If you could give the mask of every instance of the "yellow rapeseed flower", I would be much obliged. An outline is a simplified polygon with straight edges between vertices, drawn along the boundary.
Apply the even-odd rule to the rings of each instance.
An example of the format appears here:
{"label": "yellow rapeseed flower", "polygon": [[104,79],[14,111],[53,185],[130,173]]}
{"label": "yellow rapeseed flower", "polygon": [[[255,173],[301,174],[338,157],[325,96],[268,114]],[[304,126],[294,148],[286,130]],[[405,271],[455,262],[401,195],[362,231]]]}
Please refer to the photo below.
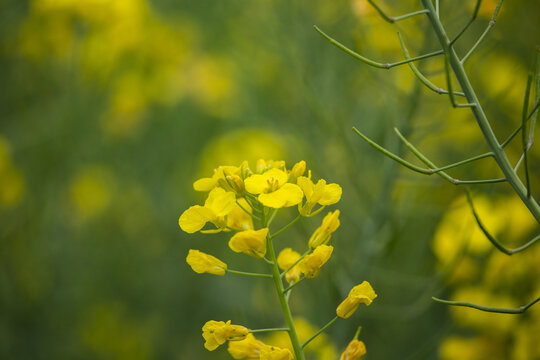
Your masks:
{"label": "yellow rapeseed flower", "polygon": [[292,169],[290,170],[289,175],[289,182],[293,183],[297,183],[297,181],[298,177],[302,176],[304,173],[306,169],[306,162],[302,160],[294,165]]}
{"label": "yellow rapeseed flower", "polygon": [[264,228],[259,230],[248,230],[236,233],[229,241],[229,247],[234,251],[239,253],[241,252],[256,258],[262,258],[266,253],[266,238],[269,230],[268,228]]}
{"label": "yellow rapeseed flower", "polygon": [[256,339],[253,334],[249,333],[246,338],[242,340],[229,342],[228,347],[228,351],[231,356],[235,359],[260,359],[260,353],[262,349],[265,345],[262,341]]}
{"label": "yellow rapeseed flower", "polygon": [[227,341],[242,340],[246,338],[250,330],[243,326],[237,325],[232,325],[230,320],[226,322],[210,320],[204,324],[202,329],[205,342],[204,346],[207,350],[212,351],[216,349],[220,345]]}
{"label": "yellow rapeseed flower", "polygon": [[351,316],[355,312],[359,305],[359,304],[363,303],[368,307],[377,296],[369,282],[363,281],[362,283],[352,288],[349,293],[346,299],[340,304],[336,310],[338,316],[345,319]]}
{"label": "yellow rapeseed flower", "polygon": [[212,222],[219,228],[224,227],[226,223],[224,217],[232,211],[236,204],[236,198],[234,193],[228,192],[221,188],[213,188],[210,192],[204,206],[196,205],[191,207],[182,213],[179,219],[179,225],[186,233],[193,233],[202,229],[207,222]]}
{"label": "yellow rapeseed flower", "polygon": [[186,261],[196,273],[203,274],[201,273],[206,273],[223,276],[226,272],[227,266],[226,264],[215,257],[211,255],[201,252],[198,250],[190,249],[187,256]]}
{"label": "yellow rapeseed flower", "polygon": [[218,186],[222,186],[227,190],[236,190],[234,187],[243,188],[242,174],[248,166],[246,160],[239,166],[220,166],[214,170],[212,177],[201,178],[194,182],[193,186],[196,191],[209,191]]}
{"label": "yellow rapeseed flower", "polygon": [[309,240],[309,247],[313,249],[320,245],[327,244],[330,239],[333,232],[337,230],[340,225],[339,216],[341,211],[337,210],[336,211],[328,213],[324,218],[320,227],[318,227],[312,235]]}
{"label": "yellow rapeseed flower", "polygon": [[337,184],[326,184],[326,180],[320,179],[315,185],[311,179],[311,172],[310,170],[308,177],[300,176],[297,180],[297,184],[302,190],[306,198],[306,201],[304,205],[299,204],[299,211],[301,215],[306,216],[310,215],[313,208],[317,203],[324,206],[335,204],[340,200],[342,193],[342,188]]}
{"label": "yellow rapeseed flower", "polygon": [[361,341],[354,339],[348,344],[348,345],[344,352],[342,354],[340,358],[340,360],[357,360],[361,358],[362,356],[366,354],[366,349],[365,344]]}
{"label": "yellow rapeseed flower", "polygon": [[321,245],[316,247],[312,253],[308,255],[298,264],[299,270],[303,273],[305,277],[309,278],[313,278],[317,276],[320,272],[323,265],[327,262],[331,255],[333,250],[332,246],[325,245]]}
{"label": "yellow rapeseed flower", "polygon": [[[279,254],[277,258],[277,263],[281,270],[286,270],[291,266],[300,258],[300,254],[290,248],[284,248]],[[299,269],[298,265],[297,265],[287,272],[285,276],[288,283],[298,281],[300,277],[301,273]]]}
{"label": "yellow rapeseed flower", "polygon": [[278,347],[265,345],[261,350],[260,355],[260,360],[293,360],[294,358],[292,354],[289,349],[279,348]]}
{"label": "yellow rapeseed flower", "polygon": [[280,208],[293,206],[301,202],[303,197],[303,193],[299,186],[295,184],[288,183],[288,174],[283,170],[272,168],[261,174],[254,174],[245,179],[245,189],[252,194],[258,195],[258,200],[265,206],[273,208]]}

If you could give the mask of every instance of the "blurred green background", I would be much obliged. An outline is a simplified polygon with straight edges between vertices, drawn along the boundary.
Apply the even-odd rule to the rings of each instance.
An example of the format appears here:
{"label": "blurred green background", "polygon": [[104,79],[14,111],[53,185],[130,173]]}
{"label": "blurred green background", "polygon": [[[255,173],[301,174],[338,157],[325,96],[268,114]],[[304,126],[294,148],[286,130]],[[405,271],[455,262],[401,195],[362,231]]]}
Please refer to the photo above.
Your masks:
{"label": "blurred green background", "polygon": [[[397,153],[406,154],[392,130],[395,125],[440,166],[488,150],[469,110],[450,108],[448,99],[421,86],[406,65],[387,71],[370,68],[336,49],[313,30],[313,23],[355,49],[381,63],[403,59],[394,25],[385,23],[364,0],[307,1],[37,0],[1,0],[0,5],[0,120],[0,359],[229,359],[225,347],[211,353],[204,349],[201,328],[206,320],[229,320],[255,329],[283,325],[271,284],[261,280],[195,274],[184,261],[190,247],[213,254],[236,268],[255,272],[262,265],[227,249],[227,235],[187,235],[176,225],[180,213],[204,199],[192,189],[193,181],[220,165],[238,165],[242,159],[285,159],[289,165],[304,159],[315,176],[342,185],[341,226],[333,238],[334,256],[318,278],[302,284],[291,297],[292,311],[315,329],[332,319],[336,307],[352,286],[368,279],[380,297],[368,308],[361,308],[352,319],[338,322],[309,354],[309,359],[335,359],[360,325],[370,359],[540,359],[534,336],[540,332],[540,314],[538,308],[518,317],[481,314],[472,310],[451,310],[430,300],[431,295],[469,300],[496,306],[520,306],[539,294],[538,246],[510,259],[496,253],[475,228],[461,190],[439,179],[408,172],[372,149],[350,130],[354,126]],[[527,71],[540,38],[538,23],[539,1],[504,2],[497,24],[466,68],[500,140],[519,124]],[[509,243],[522,243],[538,228],[506,184],[476,187],[479,211],[494,233]],[[415,17],[399,24],[412,55],[439,49],[426,18]],[[466,22],[475,2],[441,1],[443,22],[453,34]],[[463,55],[485,28],[496,1],[483,0],[479,18],[456,45]],[[494,163],[485,160],[450,172],[458,179],[472,179],[499,176]],[[321,219],[311,218],[291,230],[283,245],[301,248]],[[441,58],[424,61],[420,67],[439,87],[444,85]],[[419,9],[419,3],[412,1],[380,2],[393,16]],[[538,195],[540,154],[534,146],[530,158],[534,194]],[[521,148],[518,140],[507,149],[511,160],[517,161]],[[294,212],[283,211],[278,221],[285,224]]]}

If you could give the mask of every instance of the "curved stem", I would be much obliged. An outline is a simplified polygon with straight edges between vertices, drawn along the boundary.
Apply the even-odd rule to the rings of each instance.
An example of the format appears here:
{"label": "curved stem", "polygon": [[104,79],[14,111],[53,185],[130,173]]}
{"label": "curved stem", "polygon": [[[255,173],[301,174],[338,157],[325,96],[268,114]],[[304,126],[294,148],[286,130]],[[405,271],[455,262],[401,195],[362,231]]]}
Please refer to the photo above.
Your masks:
{"label": "curved stem", "polygon": [[499,313],[510,314],[519,314],[523,313],[540,300],[540,297],[537,298],[529,303],[518,308],[502,308],[485,306],[472,303],[468,302],[458,301],[453,301],[445,300],[434,297],[431,297],[434,301],[448,305],[457,306],[468,307],[487,312]]}
{"label": "curved stem", "polygon": [[282,291],[285,293],[285,294],[295,287],[297,285],[306,279],[307,278],[303,277],[297,281],[293,283],[289,286]]}

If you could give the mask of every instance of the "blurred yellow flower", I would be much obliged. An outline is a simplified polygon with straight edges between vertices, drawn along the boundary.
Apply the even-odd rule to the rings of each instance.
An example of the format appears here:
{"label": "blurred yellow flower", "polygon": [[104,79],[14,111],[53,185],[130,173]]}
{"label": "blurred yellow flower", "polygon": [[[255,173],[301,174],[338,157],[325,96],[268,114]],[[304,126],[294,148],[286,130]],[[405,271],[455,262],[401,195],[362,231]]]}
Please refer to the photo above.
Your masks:
{"label": "blurred yellow flower", "polygon": [[[300,254],[290,248],[284,248],[279,254],[277,258],[277,263],[281,270],[286,270],[291,266],[300,258]],[[288,282],[295,282],[299,280],[301,273],[298,265],[296,265],[285,274],[286,280]]]}
{"label": "blurred yellow flower", "polygon": [[363,281],[362,283],[352,288],[349,293],[346,299],[340,304],[336,310],[338,316],[345,319],[351,316],[362,302],[368,307],[377,296],[369,282]]}
{"label": "blurred yellow flower", "polygon": [[238,325],[232,325],[230,320],[226,322],[210,320],[204,324],[202,329],[205,342],[204,346],[207,350],[212,351],[227,341],[244,340],[250,331],[246,327]]}
{"label": "blurred yellow flower", "polygon": [[316,247],[311,254],[305,256],[303,260],[299,262],[298,266],[300,271],[303,273],[306,278],[313,278],[317,276],[320,272],[322,267],[329,259],[333,251],[333,247],[326,245],[321,245]]}
{"label": "blurred yellow flower", "polygon": [[260,360],[293,360],[294,358],[290,350],[285,348],[277,348],[279,347],[265,345],[261,350],[260,353]]}
{"label": "blurred yellow flower", "polygon": [[203,274],[201,273],[206,273],[223,276],[226,272],[227,268],[226,264],[215,257],[211,255],[201,252],[198,250],[190,249],[187,256],[186,261],[196,273]]}
{"label": "blurred yellow flower", "polygon": [[231,212],[236,205],[236,198],[234,193],[228,192],[221,188],[215,188],[209,193],[204,205],[205,206],[196,205],[191,207],[182,213],[182,214],[179,218],[179,225],[186,233],[193,233],[199,231],[205,226],[207,222],[213,222],[217,228],[223,228],[226,223],[223,218]]}
{"label": "blurred yellow flower", "polygon": [[260,359],[260,355],[262,348],[266,345],[261,341],[256,339],[253,334],[249,333],[244,340],[233,341],[229,342],[228,347],[228,351],[231,356],[235,359]]}
{"label": "blurred yellow flower", "polygon": [[309,247],[313,249],[321,245],[327,244],[330,239],[333,232],[335,232],[340,225],[339,216],[341,211],[337,210],[336,211],[328,213],[323,219],[321,226],[317,228],[311,236],[309,240]]}
{"label": "blurred yellow flower", "polygon": [[311,171],[309,171],[309,177],[300,176],[297,180],[297,184],[302,190],[306,198],[306,202],[303,205],[299,204],[299,212],[304,216],[310,215],[313,208],[317,203],[324,206],[335,204],[340,200],[342,193],[341,187],[337,184],[326,184],[326,180],[320,179],[315,185],[311,179]]}
{"label": "blurred yellow flower", "polygon": [[82,169],[76,174],[70,185],[70,198],[76,214],[80,220],[88,220],[100,214],[108,208],[111,202],[113,181],[113,176],[108,169],[98,166],[92,166]]}
{"label": "blurred yellow flower", "polygon": [[8,208],[14,206],[19,203],[23,196],[25,191],[26,185],[23,174],[12,164],[10,144],[7,139],[0,135],[0,208],[4,207]]}
{"label": "blurred yellow flower", "polygon": [[256,258],[262,258],[266,253],[266,238],[269,230],[268,228],[264,228],[259,230],[247,230],[240,232],[236,233],[229,241],[229,247],[234,251],[239,253],[243,253]]}
{"label": "blurred yellow flower", "polygon": [[366,349],[365,344],[361,341],[354,339],[348,344],[348,345],[344,351],[341,355],[340,360],[357,360],[361,358],[362,356],[366,354]]}

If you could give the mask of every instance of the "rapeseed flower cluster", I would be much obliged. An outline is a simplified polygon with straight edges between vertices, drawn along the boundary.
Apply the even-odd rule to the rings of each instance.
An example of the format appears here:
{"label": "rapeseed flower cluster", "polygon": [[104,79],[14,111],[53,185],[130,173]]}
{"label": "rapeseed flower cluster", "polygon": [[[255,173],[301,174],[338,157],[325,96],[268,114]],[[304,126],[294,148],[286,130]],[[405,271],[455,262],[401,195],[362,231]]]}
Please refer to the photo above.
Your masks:
{"label": "rapeseed flower cluster", "polygon": [[[186,261],[197,274],[205,273],[222,276],[228,273],[272,279],[281,305],[287,328],[251,330],[241,325],[234,325],[229,322],[209,320],[202,328],[205,348],[211,352],[228,341],[228,352],[235,359],[283,360],[304,359],[303,348],[321,332],[315,332],[315,337],[310,337],[301,345],[287,301],[293,288],[303,280],[316,278],[333,255],[334,247],[329,244],[333,234],[340,226],[340,210],[335,210],[327,213],[319,226],[306,241],[306,251],[302,254],[286,246],[277,254],[272,240],[302,218],[316,216],[328,206],[339,203],[343,189],[337,184],[321,179],[314,182],[304,160],[287,169],[286,162],[260,159],[251,167],[246,160],[238,166],[221,166],[215,169],[213,175],[196,180],[193,185],[195,191],[208,193],[203,205],[192,205],[179,216],[179,227],[187,233],[231,233],[228,244],[232,251],[263,260],[270,266],[270,274],[252,273],[230,269],[226,263],[213,256],[194,249],[189,250]],[[332,324],[338,317],[347,318],[353,315],[361,302],[369,306],[377,295],[369,283],[365,281],[352,289],[347,297],[337,309],[337,316],[328,325]],[[267,344],[256,338],[254,334],[267,331],[288,333],[291,346],[281,347]],[[270,228],[278,211],[285,208],[292,208],[298,213],[290,223],[275,231]],[[366,353],[364,343],[356,341],[350,344],[342,355],[342,359],[358,359]]]}

